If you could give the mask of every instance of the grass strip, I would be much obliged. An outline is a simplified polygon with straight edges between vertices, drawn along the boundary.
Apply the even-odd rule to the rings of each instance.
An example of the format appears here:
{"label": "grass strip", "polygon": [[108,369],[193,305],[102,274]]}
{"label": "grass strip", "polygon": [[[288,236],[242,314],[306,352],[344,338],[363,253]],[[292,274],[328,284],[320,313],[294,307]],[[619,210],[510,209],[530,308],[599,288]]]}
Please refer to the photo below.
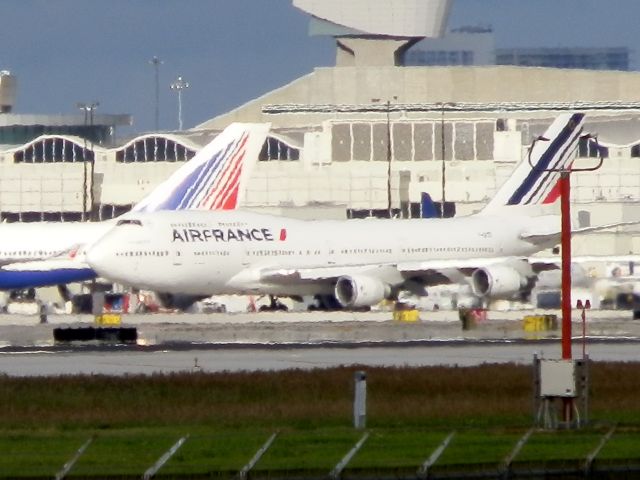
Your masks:
{"label": "grass strip", "polygon": [[[187,442],[159,473],[163,475],[207,475],[213,472],[232,475],[238,472],[272,433],[279,429],[280,435],[255,468],[254,474],[274,476],[311,472],[326,475],[353,446],[363,433],[352,429],[353,374],[360,366],[311,371],[261,372],[208,374],[204,373],[119,377],[97,376],[69,376],[38,378],[0,377],[0,478],[52,477],[91,435],[96,438],[71,471],[73,477],[140,475],[182,436],[189,434]],[[531,366],[484,365],[477,367],[367,368],[368,397],[367,412],[371,436],[347,467],[345,474],[376,472],[413,474],[452,429],[459,432],[433,468],[496,469],[533,421]],[[591,367],[590,427],[576,432],[535,432],[514,461],[514,466],[526,464],[581,463],[611,424],[618,424],[616,432],[601,452],[595,464],[639,462],[640,426],[639,363],[593,363]]]}

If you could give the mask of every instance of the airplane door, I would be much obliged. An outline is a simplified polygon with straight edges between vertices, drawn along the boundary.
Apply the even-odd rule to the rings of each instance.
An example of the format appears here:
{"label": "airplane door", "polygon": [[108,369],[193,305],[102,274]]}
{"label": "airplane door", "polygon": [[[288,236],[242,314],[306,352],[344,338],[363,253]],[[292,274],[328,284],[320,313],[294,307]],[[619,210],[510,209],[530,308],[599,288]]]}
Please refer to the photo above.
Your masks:
{"label": "airplane door", "polygon": [[174,256],[173,261],[173,265],[176,266],[182,266],[183,262],[182,253],[179,249],[175,249],[173,254]]}
{"label": "airplane door", "polygon": [[331,266],[336,264],[336,254],[335,247],[332,242],[328,241],[323,245],[325,247],[327,264]]}

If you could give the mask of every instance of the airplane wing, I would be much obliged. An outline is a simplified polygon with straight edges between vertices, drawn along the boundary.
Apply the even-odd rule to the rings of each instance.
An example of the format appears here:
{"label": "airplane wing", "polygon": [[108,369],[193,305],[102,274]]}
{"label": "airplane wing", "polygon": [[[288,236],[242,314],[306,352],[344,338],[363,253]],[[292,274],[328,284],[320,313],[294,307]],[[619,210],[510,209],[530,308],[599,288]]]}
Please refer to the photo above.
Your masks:
{"label": "airplane wing", "polygon": [[298,281],[311,280],[334,280],[344,275],[365,274],[374,274],[384,266],[379,264],[372,264],[370,265],[347,265],[318,267],[296,268],[274,268],[262,269],[260,272],[260,280],[267,282],[280,283],[285,284]]}
{"label": "airplane wing", "polygon": [[[255,273],[260,282],[286,286],[298,284],[314,284],[335,287],[340,281],[367,282],[367,287],[371,287],[372,282],[387,285],[400,291],[405,290],[417,295],[426,295],[428,287],[459,283],[471,285],[477,295],[500,298],[505,298],[532,287],[535,283],[537,275],[546,271],[559,270],[561,266],[561,257],[523,257],[503,256],[486,258],[479,257],[466,259],[434,260],[380,264],[373,264],[310,266],[299,268],[264,268]],[[573,258],[571,263],[576,264],[592,261],[640,261],[640,254],[610,257],[582,256]]]}
{"label": "airplane wing", "polygon": [[538,273],[549,270],[558,270],[560,266],[560,258],[543,258],[511,257],[503,257],[442,260],[429,260],[381,265],[377,264],[363,265],[310,267],[302,268],[270,268],[260,270],[257,275],[262,282],[285,286],[305,283],[335,287],[337,293],[341,284],[350,283],[354,289],[362,287],[362,291],[372,291],[378,286],[386,285],[399,291],[407,291],[419,296],[428,295],[428,287],[451,284],[469,284],[478,296],[511,296],[524,289],[532,287]]}
{"label": "airplane wing", "polygon": [[[535,245],[546,244],[555,242],[559,243],[561,239],[561,232],[555,228],[551,228],[546,231],[537,230],[535,231],[524,232],[520,235],[521,239],[525,240]],[[589,233],[621,227],[627,226],[631,226],[640,224],[640,221],[628,221],[626,222],[619,222],[610,224],[572,229],[572,235]]]}
{"label": "airplane wing", "polygon": [[492,258],[475,258],[460,260],[428,260],[416,262],[410,262],[379,264],[369,264],[330,266],[298,268],[269,268],[260,270],[259,275],[261,281],[284,285],[299,282],[334,282],[339,278],[345,276],[363,275],[379,279],[395,286],[403,284],[406,280],[417,280],[426,285],[434,285],[461,282],[470,276],[473,271],[479,268],[508,264],[512,265],[519,262],[526,263],[527,258],[503,257],[494,257]]}

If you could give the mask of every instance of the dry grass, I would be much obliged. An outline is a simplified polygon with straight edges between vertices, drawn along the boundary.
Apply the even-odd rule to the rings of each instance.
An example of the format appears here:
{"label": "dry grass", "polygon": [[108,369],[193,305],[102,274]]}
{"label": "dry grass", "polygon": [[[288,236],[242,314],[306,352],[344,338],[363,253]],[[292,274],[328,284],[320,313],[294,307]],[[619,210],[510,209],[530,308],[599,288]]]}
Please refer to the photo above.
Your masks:
{"label": "dry grass", "polygon": [[[188,425],[210,427],[237,427],[250,424],[256,427],[279,428],[311,428],[349,425],[351,421],[353,373],[358,368],[337,368],[328,370],[268,372],[109,377],[105,376],[65,376],[54,378],[24,378],[0,377],[0,429],[54,429],[143,427],[167,425]],[[368,425],[372,427],[433,426],[469,427],[486,425],[515,426],[531,423],[532,367],[508,365],[484,365],[479,367],[366,368],[368,388]],[[640,428],[640,363],[594,363],[591,367],[591,418]]]}

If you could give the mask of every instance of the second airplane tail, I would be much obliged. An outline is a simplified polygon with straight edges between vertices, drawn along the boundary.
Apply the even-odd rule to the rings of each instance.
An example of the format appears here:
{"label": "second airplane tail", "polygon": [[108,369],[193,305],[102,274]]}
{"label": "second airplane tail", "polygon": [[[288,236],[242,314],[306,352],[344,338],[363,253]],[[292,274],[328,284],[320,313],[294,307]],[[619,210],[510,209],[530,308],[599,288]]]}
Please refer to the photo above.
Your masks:
{"label": "second airplane tail", "polygon": [[558,182],[560,177],[559,170],[568,168],[575,159],[578,146],[579,139],[583,131],[584,113],[568,113],[559,115],[548,128],[540,139],[536,141],[530,154],[519,163],[505,183],[501,186],[494,197],[480,213],[498,213],[506,207],[539,207],[552,204],[559,198]]}
{"label": "second airplane tail", "polygon": [[221,210],[236,209],[248,177],[257,160],[270,128],[270,124],[232,123],[212,141],[162,183],[140,202],[133,207],[132,211],[145,212],[164,210],[179,210],[192,209]]}

